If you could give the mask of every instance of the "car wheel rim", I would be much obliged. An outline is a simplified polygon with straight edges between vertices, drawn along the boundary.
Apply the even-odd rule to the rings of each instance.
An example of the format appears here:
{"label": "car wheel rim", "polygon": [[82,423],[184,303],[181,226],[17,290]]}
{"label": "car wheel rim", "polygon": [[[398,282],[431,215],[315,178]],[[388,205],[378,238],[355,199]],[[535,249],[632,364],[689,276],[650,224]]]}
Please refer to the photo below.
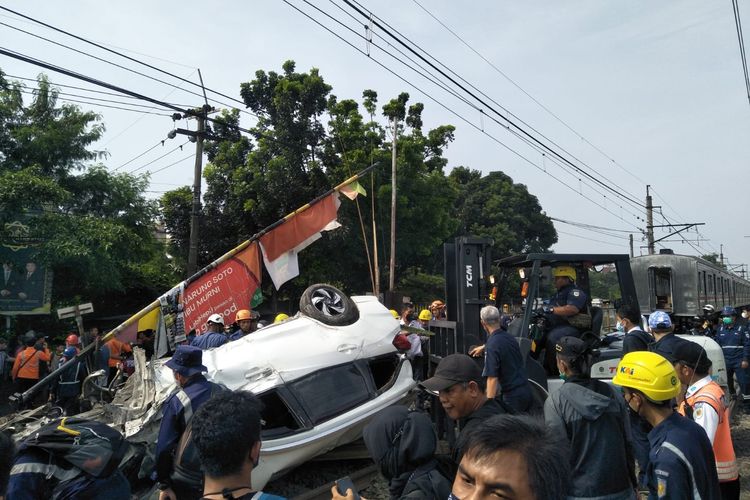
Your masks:
{"label": "car wheel rim", "polygon": [[332,317],[340,315],[344,313],[345,309],[344,301],[340,295],[327,289],[316,289],[311,295],[311,302],[314,307],[326,316]]}

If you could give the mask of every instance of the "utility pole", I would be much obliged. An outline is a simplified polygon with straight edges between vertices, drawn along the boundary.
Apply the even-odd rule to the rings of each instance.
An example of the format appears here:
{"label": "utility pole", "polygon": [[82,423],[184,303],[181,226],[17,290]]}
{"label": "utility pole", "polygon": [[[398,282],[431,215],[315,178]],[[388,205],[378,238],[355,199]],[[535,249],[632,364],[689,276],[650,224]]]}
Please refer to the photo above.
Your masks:
{"label": "utility pole", "polygon": [[397,119],[394,115],[393,120],[392,158],[392,186],[391,209],[391,222],[390,245],[389,285],[389,291],[393,291],[395,287],[395,269],[396,247],[396,207],[397,193],[396,174],[397,144]]}
{"label": "utility pole", "polygon": [[629,233],[629,241],[630,253],[630,257],[633,258],[634,256],[634,240],[632,232],[630,235]]}
{"label": "utility pole", "polygon": [[371,221],[373,240],[373,251],[374,283],[374,292],[377,298],[379,297],[380,291],[380,281],[379,264],[378,247],[377,230],[375,216],[375,205],[374,174],[370,173],[371,185]]}
{"label": "utility pole", "polygon": [[205,105],[197,116],[198,126],[196,136],[196,154],[194,168],[193,199],[192,199],[191,222],[187,271],[187,277],[194,275],[197,271],[199,231],[199,225],[201,209],[201,184],[202,172],[203,146],[206,117],[209,109]]}
{"label": "utility pole", "polygon": [[724,261],[723,248],[723,244],[720,244],[720,264],[722,268],[725,268]]}
{"label": "utility pole", "polygon": [[647,233],[647,238],[648,252],[650,256],[655,253],[654,241],[653,224],[653,211],[652,198],[650,194],[650,185],[646,185],[646,190],[647,194],[646,199]]}

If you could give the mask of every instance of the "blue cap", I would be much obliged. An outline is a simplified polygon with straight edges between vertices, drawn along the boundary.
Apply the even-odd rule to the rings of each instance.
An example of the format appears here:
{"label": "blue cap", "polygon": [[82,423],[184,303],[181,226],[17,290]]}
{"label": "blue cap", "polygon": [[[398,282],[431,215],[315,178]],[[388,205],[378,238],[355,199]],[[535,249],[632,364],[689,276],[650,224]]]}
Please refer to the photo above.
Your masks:
{"label": "blue cap", "polygon": [[722,309],[721,315],[724,316],[736,316],[737,314],[736,310],[733,307],[729,306],[724,306]]}
{"label": "blue cap", "polygon": [[69,346],[65,348],[63,352],[63,356],[69,359],[75,357],[77,353],[77,349],[73,346]]}
{"label": "blue cap", "polygon": [[171,359],[164,364],[181,375],[188,377],[198,373],[206,372],[207,368],[202,363],[202,350],[198,347],[187,345],[179,345]]}
{"label": "blue cap", "polygon": [[659,311],[655,311],[649,316],[648,323],[651,330],[666,330],[672,328],[672,323],[671,319],[668,314],[664,311]]}

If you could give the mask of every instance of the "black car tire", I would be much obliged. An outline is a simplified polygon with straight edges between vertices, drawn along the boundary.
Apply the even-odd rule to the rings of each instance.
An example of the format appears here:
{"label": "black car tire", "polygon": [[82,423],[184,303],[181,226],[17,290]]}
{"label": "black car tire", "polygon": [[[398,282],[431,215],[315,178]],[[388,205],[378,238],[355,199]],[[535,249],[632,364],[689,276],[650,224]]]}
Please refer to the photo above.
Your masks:
{"label": "black car tire", "polygon": [[303,293],[300,299],[300,310],[304,315],[328,325],[335,326],[344,326],[351,325],[359,319],[359,312],[356,306],[352,300],[337,288],[326,284],[314,284],[307,288]]}

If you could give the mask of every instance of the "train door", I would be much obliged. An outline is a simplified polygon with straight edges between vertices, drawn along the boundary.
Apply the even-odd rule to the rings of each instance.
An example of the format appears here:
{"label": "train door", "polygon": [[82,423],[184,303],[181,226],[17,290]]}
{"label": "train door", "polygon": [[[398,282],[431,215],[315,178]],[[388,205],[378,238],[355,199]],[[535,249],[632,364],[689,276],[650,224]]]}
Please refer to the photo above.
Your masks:
{"label": "train door", "polygon": [[673,309],[672,268],[659,268],[651,267],[649,270],[649,303],[651,310],[663,310],[671,312]]}

